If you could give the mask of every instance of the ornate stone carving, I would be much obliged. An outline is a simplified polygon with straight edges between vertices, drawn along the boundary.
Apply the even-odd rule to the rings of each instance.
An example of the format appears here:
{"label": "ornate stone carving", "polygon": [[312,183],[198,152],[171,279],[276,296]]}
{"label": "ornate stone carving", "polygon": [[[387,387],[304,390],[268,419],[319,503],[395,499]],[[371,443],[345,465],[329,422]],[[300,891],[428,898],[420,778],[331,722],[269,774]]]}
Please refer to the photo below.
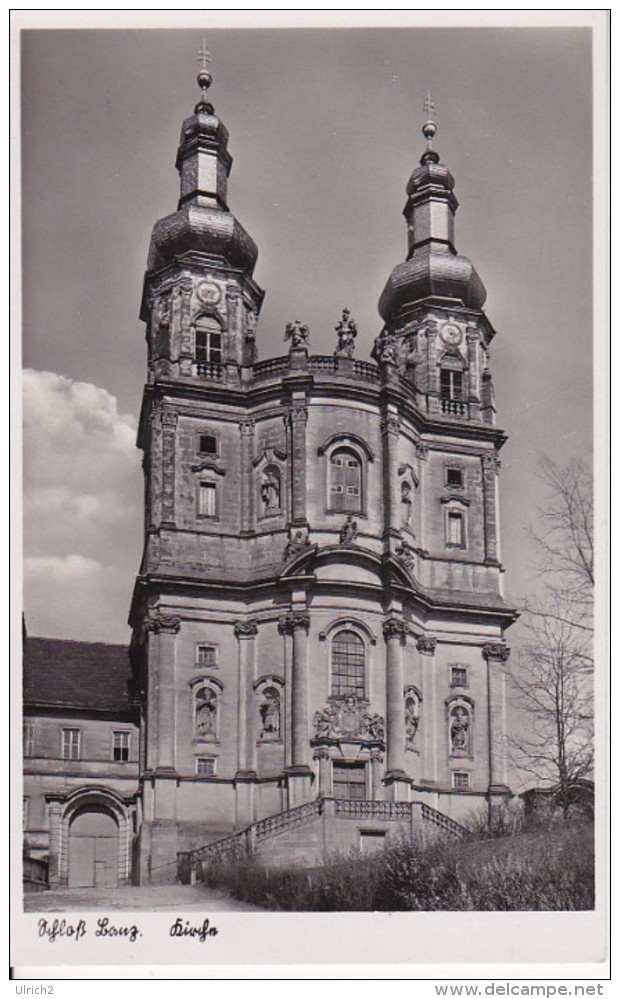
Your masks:
{"label": "ornate stone carving", "polygon": [[149,611],[148,617],[145,623],[145,627],[148,632],[158,634],[162,633],[175,634],[180,630],[181,622],[180,616],[172,614],[166,614],[157,608]]}
{"label": "ornate stone carving", "polygon": [[255,638],[258,633],[258,625],[255,619],[240,619],[234,623],[234,634],[237,639],[246,639]]}
{"label": "ornate stone carving", "polygon": [[329,748],[326,746],[319,746],[314,749],[313,755],[313,759],[320,761],[329,761],[330,755]]}
{"label": "ornate stone carving", "polygon": [[353,356],[355,347],[355,340],[357,336],[357,327],[355,321],[350,316],[350,309],[344,308],[342,314],[342,318],[335,328],[338,337],[338,341],[334,356],[342,356],[351,358]]}
{"label": "ornate stone carving", "polygon": [[434,655],[436,647],[437,641],[436,639],[426,635],[422,635],[418,637],[416,644],[417,650],[424,655]]}
{"label": "ornate stone carving", "polygon": [[315,740],[333,741],[350,740],[362,742],[374,742],[383,743],[385,735],[385,725],[383,717],[376,713],[370,713],[366,704],[357,700],[352,694],[346,697],[331,700],[321,711],[315,712],[313,723],[316,733]]}
{"label": "ornate stone carving", "polygon": [[399,434],[400,426],[400,421],[398,416],[392,413],[388,413],[381,419],[381,429],[382,433],[392,434],[396,436]]}
{"label": "ornate stone carving", "polygon": [[510,649],[504,645],[497,643],[488,643],[483,646],[482,651],[483,658],[487,661],[494,660],[504,663],[508,661],[510,654]]}
{"label": "ornate stone carving", "polygon": [[426,460],[428,453],[429,448],[426,444],[420,443],[416,443],[415,447],[416,453],[417,458],[421,460]]}
{"label": "ornate stone carving", "polygon": [[302,628],[308,632],[310,625],[310,616],[308,612],[303,610],[294,610],[282,615],[279,620],[279,631],[282,633],[291,633],[298,628]]}
{"label": "ornate stone carving", "polygon": [[349,514],[346,520],[340,531],[340,544],[352,544],[356,543],[358,535],[358,528],[357,521]]}
{"label": "ornate stone carving", "polygon": [[404,621],[398,618],[392,617],[383,622],[383,631],[385,642],[393,638],[397,638],[404,641],[408,633],[408,628]]}
{"label": "ornate stone carving", "polygon": [[397,338],[393,335],[384,330],[383,333],[375,339],[371,353],[371,357],[380,365],[389,364],[396,365],[398,360],[397,349]]}
{"label": "ornate stone carving", "polygon": [[279,512],[281,507],[280,496],[281,483],[279,469],[275,466],[269,466],[263,471],[261,480],[260,489],[261,500],[263,505],[263,513],[266,515]]}
{"label": "ornate stone carving", "polygon": [[284,560],[287,561],[306,551],[311,545],[308,534],[308,528],[305,527],[291,530],[291,535],[284,552]]}
{"label": "ornate stone carving", "polygon": [[308,412],[307,406],[303,403],[293,403],[290,410],[290,419],[292,424],[305,424],[307,420]]}
{"label": "ornate stone carving", "polygon": [[241,420],[239,423],[240,432],[241,436],[249,436],[254,434],[255,430],[255,421],[253,418]]}
{"label": "ornate stone carving", "polygon": [[451,755],[470,755],[471,751],[470,722],[469,712],[465,706],[458,704],[451,709],[450,714],[449,734],[450,738],[450,751]]}
{"label": "ornate stone carving", "polygon": [[284,341],[291,341],[291,348],[307,347],[309,338],[309,327],[298,320],[287,323],[285,328]]}
{"label": "ornate stone carving", "polygon": [[166,429],[173,430],[177,428],[178,422],[178,414],[174,412],[164,411],[161,416],[162,427]]}
{"label": "ornate stone carving", "polygon": [[262,741],[279,740],[281,733],[281,705],[279,691],[274,687],[270,686],[264,688],[261,694],[259,705],[259,714],[261,722],[261,727],[259,737]]}
{"label": "ornate stone carving", "polygon": [[415,552],[411,545],[406,540],[402,540],[395,550],[395,554],[403,563],[409,571],[413,571],[415,568]]}

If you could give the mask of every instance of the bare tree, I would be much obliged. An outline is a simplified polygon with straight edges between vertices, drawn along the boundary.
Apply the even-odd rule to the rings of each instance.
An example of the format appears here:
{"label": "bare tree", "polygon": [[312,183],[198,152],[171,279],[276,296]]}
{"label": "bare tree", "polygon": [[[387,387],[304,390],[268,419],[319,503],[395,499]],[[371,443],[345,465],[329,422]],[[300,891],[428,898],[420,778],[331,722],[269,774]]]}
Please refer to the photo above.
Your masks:
{"label": "bare tree", "polygon": [[569,815],[576,781],[591,775],[593,764],[592,622],[594,563],[592,481],[582,462],[573,462],[561,467],[546,458],[541,463],[541,478],[548,487],[549,499],[545,508],[539,511],[539,527],[528,532],[540,570],[545,582],[540,596],[525,603],[521,626],[523,636],[511,668],[512,682],[522,714],[522,730],[511,740],[519,768],[538,781],[551,782],[565,818]]}

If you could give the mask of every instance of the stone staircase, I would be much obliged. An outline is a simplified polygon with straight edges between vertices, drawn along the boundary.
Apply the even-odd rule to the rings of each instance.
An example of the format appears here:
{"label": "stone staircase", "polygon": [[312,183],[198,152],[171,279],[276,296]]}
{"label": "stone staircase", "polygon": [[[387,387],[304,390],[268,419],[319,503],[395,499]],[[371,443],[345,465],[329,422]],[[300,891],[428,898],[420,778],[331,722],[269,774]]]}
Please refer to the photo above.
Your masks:
{"label": "stone staircase", "polygon": [[372,851],[402,837],[412,838],[415,833],[430,832],[461,838],[465,833],[464,826],[423,802],[399,802],[343,799],[322,797],[253,823],[244,830],[192,851],[177,853],[177,879],[182,885],[204,880],[209,867],[220,861],[255,857],[268,866],[312,866],[321,862],[328,854],[347,853],[353,850]]}

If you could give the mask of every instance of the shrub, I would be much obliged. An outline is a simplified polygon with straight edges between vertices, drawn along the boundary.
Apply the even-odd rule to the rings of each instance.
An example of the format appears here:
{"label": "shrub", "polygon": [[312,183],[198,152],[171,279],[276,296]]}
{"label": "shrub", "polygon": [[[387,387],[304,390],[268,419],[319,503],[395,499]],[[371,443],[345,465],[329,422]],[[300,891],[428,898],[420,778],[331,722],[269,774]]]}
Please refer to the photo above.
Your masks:
{"label": "shrub", "polygon": [[296,911],[409,911],[586,910],[594,907],[594,861],[592,825],[514,833],[506,831],[493,837],[476,838],[472,829],[464,842],[445,838],[400,842],[366,859],[357,854],[339,857],[312,869],[266,869],[256,860],[220,862],[207,871],[207,884],[223,887],[236,897],[270,909]]}

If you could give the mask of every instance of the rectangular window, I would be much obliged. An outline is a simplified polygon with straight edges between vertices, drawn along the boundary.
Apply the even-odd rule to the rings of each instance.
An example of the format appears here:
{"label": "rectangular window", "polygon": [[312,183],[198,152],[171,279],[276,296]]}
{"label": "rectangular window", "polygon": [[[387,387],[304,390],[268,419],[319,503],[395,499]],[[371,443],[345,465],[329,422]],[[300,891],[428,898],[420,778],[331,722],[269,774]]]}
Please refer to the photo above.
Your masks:
{"label": "rectangular window", "polygon": [[343,467],[343,459],[340,457],[335,456],[337,457],[332,457],[330,460],[332,465],[339,467]]}
{"label": "rectangular window", "polygon": [[454,790],[470,790],[470,775],[466,772],[454,772],[452,775],[452,785]]}
{"label": "rectangular window", "polygon": [[451,686],[455,687],[459,686],[463,687],[467,687],[467,670],[463,667],[451,667]]}
{"label": "rectangular window", "polygon": [[356,486],[347,486],[346,491],[347,491],[347,495],[353,495],[358,496],[359,494],[359,488]]}
{"label": "rectangular window", "polygon": [[196,661],[196,665],[207,668],[213,668],[217,667],[217,647],[210,645],[197,645]]}
{"label": "rectangular window", "polygon": [[217,455],[217,438],[212,435],[200,435],[200,452],[204,454]]}
{"label": "rectangular window", "polygon": [[341,485],[332,485],[331,490],[332,493],[337,494],[343,494],[343,486]]}
{"label": "rectangular window", "polygon": [[215,483],[205,482],[201,482],[199,488],[198,512],[200,516],[212,518],[216,518],[216,495],[217,487]]}
{"label": "rectangular window", "polygon": [[113,734],[113,757],[114,761],[120,761],[125,762],[129,761],[130,743],[130,733],[125,731],[115,731]]}
{"label": "rectangular window", "polygon": [[463,488],[463,471],[458,468],[446,468],[446,485],[453,488]]}
{"label": "rectangular window", "polygon": [[336,798],[351,800],[366,800],[366,767],[364,763],[345,763],[333,762],[333,793]]}
{"label": "rectangular window", "polygon": [[196,757],[196,774],[203,776],[215,776],[216,770],[216,762],[215,758],[207,757]]}
{"label": "rectangular window", "polygon": [[460,401],[463,399],[463,376],[461,371],[442,368],[440,374],[440,378],[441,398],[445,400]]}
{"label": "rectangular window", "polygon": [[447,544],[451,546],[460,547],[464,547],[463,514],[451,511],[447,515]]}
{"label": "rectangular window", "polygon": [[79,729],[62,729],[62,758],[66,760],[79,760],[81,749],[81,733]]}

